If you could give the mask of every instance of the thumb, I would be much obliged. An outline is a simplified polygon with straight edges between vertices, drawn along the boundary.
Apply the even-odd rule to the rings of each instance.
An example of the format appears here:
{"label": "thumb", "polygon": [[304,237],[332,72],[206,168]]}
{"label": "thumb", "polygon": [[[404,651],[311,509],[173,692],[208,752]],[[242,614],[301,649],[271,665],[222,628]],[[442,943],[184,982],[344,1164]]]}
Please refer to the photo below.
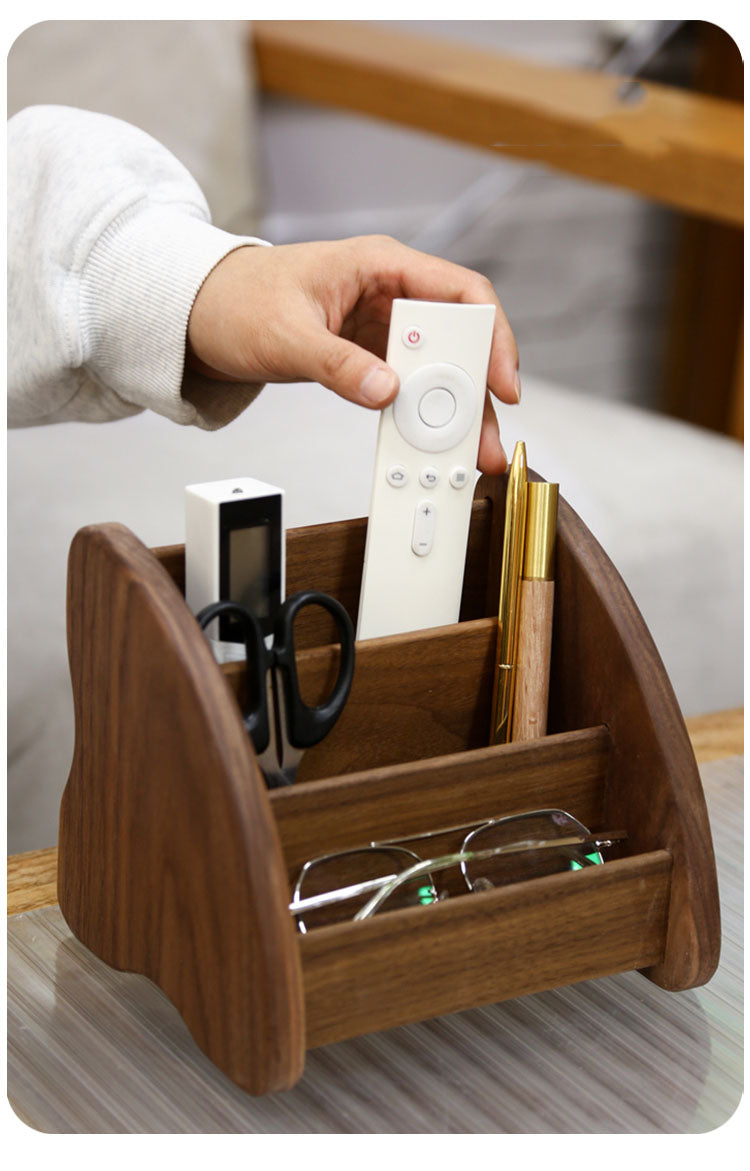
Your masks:
{"label": "thumb", "polygon": [[392,368],[369,352],[356,344],[326,331],[322,336],[319,332],[309,339],[305,352],[305,371],[308,377],[350,401],[372,409],[380,409],[386,406],[395,396],[399,388],[399,377]]}

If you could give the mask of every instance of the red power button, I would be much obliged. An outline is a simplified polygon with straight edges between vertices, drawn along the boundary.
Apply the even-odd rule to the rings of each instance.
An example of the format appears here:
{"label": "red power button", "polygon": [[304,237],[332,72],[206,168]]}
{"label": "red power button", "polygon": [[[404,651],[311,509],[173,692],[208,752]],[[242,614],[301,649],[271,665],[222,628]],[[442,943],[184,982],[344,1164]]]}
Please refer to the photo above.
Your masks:
{"label": "red power button", "polygon": [[419,347],[422,343],[424,339],[421,329],[415,326],[411,326],[406,328],[403,332],[402,339],[405,346],[413,349]]}

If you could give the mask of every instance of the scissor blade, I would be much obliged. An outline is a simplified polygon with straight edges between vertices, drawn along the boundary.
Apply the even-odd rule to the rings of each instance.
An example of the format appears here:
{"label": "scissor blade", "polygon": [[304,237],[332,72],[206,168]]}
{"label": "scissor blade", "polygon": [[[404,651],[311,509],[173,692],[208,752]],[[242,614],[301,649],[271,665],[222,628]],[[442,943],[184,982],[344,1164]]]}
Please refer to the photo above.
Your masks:
{"label": "scissor blade", "polygon": [[290,741],[288,732],[290,720],[286,707],[284,691],[278,670],[274,670],[269,675],[269,680],[273,677],[273,684],[269,683],[269,703],[273,703],[273,710],[275,717],[275,745],[277,765],[277,771],[289,778],[282,783],[293,784],[298,767],[303,755],[304,750],[293,745]]}
{"label": "scissor blade", "polygon": [[264,767],[263,762],[261,757],[261,766],[263,770],[267,786],[270,789],[280,788],[293,784],[296,776],[296,767],[292,769],[282,769],[278,767]]}
{"label": "scissor blade", "polygon": [[258,761],[263,770],[268,788],[277,789],[289,785],[293,785],[302,755],[302,749],[291,747],[284,733],[284,718],[279,718],[278,709],[272,706],[271,710],[276,718],[272,722],[273,728],[270,742],[265,752],[260,754]]}

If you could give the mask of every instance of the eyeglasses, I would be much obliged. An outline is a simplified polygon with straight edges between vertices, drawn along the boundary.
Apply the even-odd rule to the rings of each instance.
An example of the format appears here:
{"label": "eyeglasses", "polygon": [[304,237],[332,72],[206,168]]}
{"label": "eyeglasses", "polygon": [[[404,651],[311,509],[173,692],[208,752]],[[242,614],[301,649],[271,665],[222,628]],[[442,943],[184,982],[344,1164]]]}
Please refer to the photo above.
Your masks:
{"label": "eyeglasses", "polygon": [[[348,919],[364,920],[379,911],[431,904],[448,896],[450,890],[437,891],[433,874],[458,868],[465,884],[458,891],[480,892],[536,877],[602,864],[601,850],[627,837],[623,831],[594,835],[580,821],[560,809],[539,809],[501,818],[495,818],[385,841],[373,841],[367,846],[321,856],[306,862],[299,873],[289,907],[302,934],[310,929]],[[456,834],[464,833],[460,850],[425,860],[401,843]]]}

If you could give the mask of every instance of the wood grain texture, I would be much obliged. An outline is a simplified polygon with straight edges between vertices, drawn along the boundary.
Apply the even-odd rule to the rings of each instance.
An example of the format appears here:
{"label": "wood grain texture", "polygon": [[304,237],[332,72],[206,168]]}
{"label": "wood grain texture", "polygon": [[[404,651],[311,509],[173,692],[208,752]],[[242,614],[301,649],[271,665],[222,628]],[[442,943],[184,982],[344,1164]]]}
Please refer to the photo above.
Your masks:
{"label": "wood grain texture", "polygon": [[[53,905],[57,902],[57,846],[9,856],[7,862],[7,914],[15,914]],[[739,708],[686,718],[686,727],[698,764],[744,755],[744,708]],[[530,798],[541,804],[546,786],[544,777],[529,778],[524,771],[520,773],[525,792],[527,785]],[[281,794],[271,794],[272,803],[286,851],[285,808],[275,803]],[[415,769],[429,771],[433,766],[433,762],[416,762]],[[578,765],[572,769],[573,777],[561,778],[566,784],[578,777]],[[586,776],[580,776],[582,791],[587,783]],[[380,770],[374,770],[374,777],[378,778]],[[482,749],[477,751],[477,758],[483,755]],[[338,801],[338,794],[332,800]],[[296,796],[301,797],[301,789]]]}
{"label": "wood grain texture", "polygon": [[[712,844],[695,760],[671,685],[643,620],[617,571],[578,517],[564,504],[558,531],[558,580],[551,682],[550,731],[563,732],[605,724],[613,735],[613,750],[605,803],[605,822],[628,828],[634,853],[667,849],[674,853],[676,872],[671,899],[669,940],[661,960],[648,975],[670,989],[690,987],[708,980],[718,960],[720,929]],[[480,747],[484,740],[494,656],[494,621],[487,617],[460,626],[359,643],[357,673],[348,709],[325,745],[309,753],[302,779],[387,766]],[[303,671],[320,685],[334,670],[330,647],[310,650]],[[398,693],[393,691],[394,671],[398,681]]]}
{"label": "wood grain texture", "polygon": [[[7,911],[9,915],[54,905],[57,901],[57,846],[7,857]],[[687,718],[685,722],[693,751],[699,764],[744,755],[744,708],[738,708],[713,712]],[[284,808],[274,804],[279,795],[272,793],[271,798],[283,842],[285,838]],[[537,794],[536,784],[545,783],[543,778],[528,779],[524,777],[523,785],[529,784],[531,793]],[[431,762],[417,762],[415,769],[431,769]],[[582,777],[582,787],[587,781]],[[375,770],[376,778],[380,770]]]}
{"label": "wood grain texture", "polygon": [[[322,742],[305,753],[298,772],[298,783],[327,776],[402,763],[478,747],[486,743],[486,730],[489,724],[489,695],[494,659],[494,624],[483,618],[469,623],[358,642],[351,693],[339,721]],[[298,656],[298,671],[302,692],[307,702],[319,702],[330,689],[337,669],[338,650],[327,646],[307,649]],[[242,664],[226,664],[224,677],[240,697],[244,692],[244,670]]]}
{"label": "wood grain texture", "polygon": [[59,849],[59,899],[62,912],[76,936],[111,966],[147,975],[159,984],[179,1009],[198,1042],[215,1063],[245,1088],[255,1093],[291,1086],[301,1071],[304,1053],[304,1011],[296,937],[287,910],[286,874],[264,784],[230,696],[208,646],[172,581],[147,549],[122,525],[103,525],[81,530],[73,541],[69,557],[68,633],[76,728],[74,760],[61,805]]}
{"label": "wood grain texture", "polygon": [[695,759],[680,710],[654,642],[624,582],[594,537],[565,501],[560,500],[556,562],[556,604],[551,673],[549,731],[606,723],[612,737],[613,749],[605,812],[607,823],[627,826],[633,852],[669,849],[674,858],[667,943],[663,960],[648,972],[649,977],[672,991],[705,983],[717,967],[720,945],[720,919],[714,855],[705,802]]}
{"label": "wood grain texture", "polygon": [[562,807],[593,828],[603,827],[604,795],[611,743],[606,728],[592,728],[545,739],[540,744],[514,744],[488,747],[416,761],[411,764],[369,769],[271,793],[271,801],[288,867],[294,875],[305,861],[320,852],[322,842],[328,852],[365,844],[374,838],[385,839],[409,833],[429,832],[489,816],[503,816],[533,808]]}
{"label": "wood grain texture", "polygon": [[[454,626],[358,642],[355,681],[343,717],[323,744],[307,753],[295,788],[268,797],[241,722],[242,666],[218,666],[166,567],[178,578],[182,556],[172,546],[155,558],[122,526],[95,526],[78,533],[70,552],[69,641],[76,716],[76,751],[60,814],[59,889],[61,908],[75,935],[110,964],[150,975],[175,1002],[200,1044],[221,1069],[254,1094],[291,1085],[300,1074],[307,1046],[636,966],[667,988],[687,988],[708,979],[718,959],[719,926],[713,853],[702,791],[685,726],[652,640],[614,567],[574,513],[560,500],[549,725],[552,734],[533,743],[487,748],[504,481],[482,478],[476,489],[467,610],[487,613]],[[304,858],[353,842],[365,832],[388,836],[518,809],[529,801],[572,806],[598,829],[626,829],[625,856],[599,869],[530,881],[511,888],[297,936],[288,912],[288,873]],[[358,521],[289,535],[292,590],[304,584],[341,592],[348,607],[356,606],[364,529]],[[327,686],[336,667],[337,647],[315,645],[315,630],[298,663],[307,700]]]}
{"label": "wood grain texture", "polygon": [[738,708],[687,718],[686,726],[698,764],[727,757],[744,755],[744,708]]}
{"label": "wood grain texture", "polygon": [[369,21],[286,21],[253,21],[251,47],[255,75],[266,92],[356,111],[506,154],[635,191],[665,204],[736,224],[743,221],[743,116],[741,103],[691,93],[651,83],[639,83],[639,100],[630,104],[619,99],[620,79],[590,71],[561,68],[518,60],[465,45],[456,40],[421,37]]}
{"label": "wood grain texture", "polygon": [[518,741],[537,739],[546,733],[554,604],[554,582],[543,580],[523,580],[520,587],[517,661],[512,722],[512,739]]}
{"label": "wood grain texture", "polygon": [[725,941],[718,971],[706,987],[673,997],[632,971],[505,1001],[308,1051],[304,1075],[290,1092],[251,1098],[234,1085],[200,1052],[172,1006],[149,981],[110,969],[72,937],[55,906],[8,920],[8,1095],[14,1111],[42,1133],[94,1133],[383,1134],[708,1134],[732,1117],[743,1094],[743,761],[735,756],[700,768],[716,839]]}
{"label": "wood grain texture", "polygon": [[[698,425],[711,427],[742,440],[744,436],[744,389],[743,362],[744,316],[744,241],[741,227],[713,222],[698,216],[685,216],[680,223],[672,275],[672,303],[663,373],[662,409]],[[701,21],[695,26],[699,48],[691,89],[742,104],[744,99],[744,65],[740,49],[729,34],[711,21]]]}
{"label": "wood grain texture", "polygon": [[9,856],[7,860],[7,910],[8,916],[55,904],[57,900],[57,846],[46,849],[26,852],[22,854]]}
{"label": "wood grain texture", "polygon": [[742,376],[744,260],[744,235],[741,226],[716,223],[701,217],[688,216],[679,224],[672,300],[667,334],[661,409],[670,414],[741,439],[744,433],[743,421],[738,409],[736,378]]}
{"label": "wood grain texture", "polygon": [[307,1043],[310,1048],[349,1037],[585,979],[657,963],[663,951],[671,862],[668,852],[662,851],[568,874],[550,876],[481,894],[376,916],[372,921],[318,928],[301,938],[308,1013]]}

